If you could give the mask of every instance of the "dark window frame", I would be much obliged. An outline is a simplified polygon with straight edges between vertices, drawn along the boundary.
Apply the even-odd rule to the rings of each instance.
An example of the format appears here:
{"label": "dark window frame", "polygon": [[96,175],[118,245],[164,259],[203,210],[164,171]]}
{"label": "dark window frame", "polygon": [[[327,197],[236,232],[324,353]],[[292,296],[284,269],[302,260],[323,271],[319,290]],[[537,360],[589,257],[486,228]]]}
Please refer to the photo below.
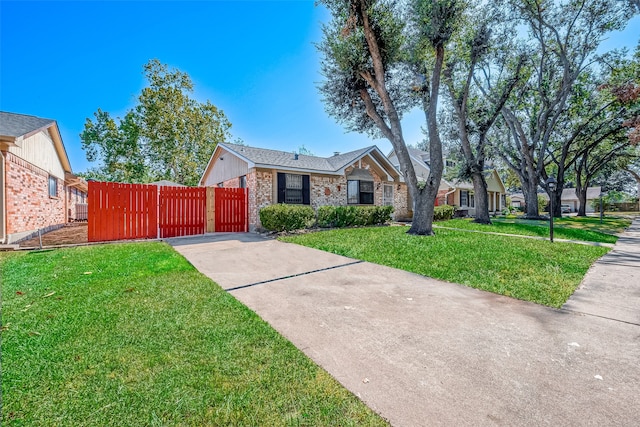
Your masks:
{"label": "dark window frame", "polygon": [[[310,205],[310,175],[302,174],[279,172],[277,174],[277,203],[293,204]],[[294,181],[298,181],[298,177],[301,177],[301,186],[296,184],[295,186],[291,185],[287,188],[287,175],[290,175],[290,184],[293,184]]]}
{"label": "dark window frame", "polygon": [[[347,204],[353,205],[360,204],[372,205],[375,204],[375,189],[373,181],[363,180],[347,180]],[[356,194],[350,194],[350,187],[349,183],[357,183]],[[353,196],[357,198],[357,203],[351,200]],[[363,191],[363,183],[366,188],[367,191]],[[370,185],[370,192],[369,190]]]}

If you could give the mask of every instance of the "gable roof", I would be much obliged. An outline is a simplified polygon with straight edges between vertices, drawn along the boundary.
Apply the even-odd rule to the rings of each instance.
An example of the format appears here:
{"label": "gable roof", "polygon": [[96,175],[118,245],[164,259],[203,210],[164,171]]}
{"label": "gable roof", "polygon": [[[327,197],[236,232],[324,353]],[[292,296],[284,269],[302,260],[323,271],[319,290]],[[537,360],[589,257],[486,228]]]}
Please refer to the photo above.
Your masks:
{"label": "gable roof", "polygon": [[12,138],[27,137],[35,133],[45,129],[55,124],[55,121],[51,119],[41,118],[34,116],[5,112],[0,111],[0,137],[4,138],[5,137]]}
{"label": "gable roof", "polygon": [[72,172],[68,156],[66,152],[56,120],[41,118],[34,116],[0,111],[0,143],[4,143],[12,146],[16,146],[20,147],[23,140],[42,131],[48,131],[52,140],[62,166],[65,172]]}
{"label": "gable roof", "polygon": [[[578,197],[575,193],[576,188],[564,188],[562,192],[561,199],[563,201],[578,201]],[[590,200],[599,198],[601,194],[601,187],[587,187],[587,200]],[[510,197],[524,200],[524,194],[520,192],[511,194]],[[548,200],[550,198],[546,192],[541,192],[537,194]]]}
{"label": "gable roof", "polygon": [[[564,188],[562,194],[561,199],[566,201],[573,200],[579,200],[575,192],[575,188]],[[586,200],[590,200],[599,198],[601,194],[601,187],[588,187],[587,189]]]}
{"label": "gable roof", "polygon": [[322,157],[299,154],[295,157],[294,153],[276,150],[259,148],[227,143],[220,143],[218,145],[237,155],[244,160],[249,162],[256,166],[261,167],[267,166],[272,167],[282,167],[311,170],[315,170],[321,172],[334,172],[345,166],[350,164],[372,149],[377,148],[373,146],[350,152],[326,158]]}
{"label": "gable roof", "polygon": [[215,149],[200,181],[202,183],[205,177],[212,167],[212,162],[219,150],[224,149],[246,162],[249,168],[257,167],[262,168],[270,168],[328,174],[343,174],[345,168],[367,155],[373,159],[381,169],[389,175],[401,176],[396,169],[375,145],[345,153],[328,157],[311,156],[290,152],[260,148],[228,143],[219,143]]}

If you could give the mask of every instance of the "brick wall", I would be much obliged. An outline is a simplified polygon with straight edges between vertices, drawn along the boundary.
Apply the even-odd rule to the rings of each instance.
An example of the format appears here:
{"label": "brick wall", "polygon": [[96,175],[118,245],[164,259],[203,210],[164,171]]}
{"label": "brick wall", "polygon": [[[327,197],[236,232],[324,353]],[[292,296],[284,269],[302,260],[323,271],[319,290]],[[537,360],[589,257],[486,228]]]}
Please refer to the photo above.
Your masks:
{"label": "brick wall", "polygon": [[412,218],[412,211],[409,205],[409,199],[408,188],[406,183],[394,183],[394,211],[393,216],[395,220],[408,220]]}
{"label": "brick wall", "polygon": [[347,179],[343,176],[330,176],[310,175],[310,199],[311,205],[315,210],[320,206],[335,206],[346,205],[347,199]]}
{"label": "brick wall", "polygon": [[6,153],[6,169],[5,173],[7,222],[7,235],[33,232],[39,229],[66,223],[65,189],[64,180],[57,177],[58,187],[58,197],[49,197],[48,179],[50,174],[43,170],[10,153]]}

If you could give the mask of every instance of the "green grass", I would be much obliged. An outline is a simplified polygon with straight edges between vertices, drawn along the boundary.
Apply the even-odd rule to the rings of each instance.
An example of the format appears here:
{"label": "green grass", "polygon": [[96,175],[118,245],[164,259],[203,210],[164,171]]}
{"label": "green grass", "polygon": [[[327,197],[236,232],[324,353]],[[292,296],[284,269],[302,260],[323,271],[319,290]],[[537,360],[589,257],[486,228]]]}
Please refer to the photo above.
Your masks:
{"label": "green grass", "polygon": [[406,234],[407,227],[378,227],[374,228],[339,229],[280,238],[281,240],[307,246],[452,282],[554,307],[560,307],[574,291],[593,262],[608,252],[609,248],[537,240],[442,229],[436,229],[436,237],[415,236]]}
{"label": "green grass", "polygon": [[79,426],[230,425],[257,426],[382,425],[386,423],[250,310],[197,271],[170,247],[159,243],[96,246],[26,253],[0,254],[0,267],[2,283],[2,426]]}
{"label": "green grass", "polygon": [[[630,225],[631,221],[627,219],[613,218],[606,218],[601,225],[599,219],[591,217],[568,217],[554,220],[554,238],[563,239],[607,243],[615,243],[618,237],[613,234],[621,232]],[[470,219],[456,219],[440,222],[435,225],[446,227],[491,232],[531,236],[549,237],[549,221],[514,219],[503,219],[497,218],[492,220],[492,225],[476,224]]]}

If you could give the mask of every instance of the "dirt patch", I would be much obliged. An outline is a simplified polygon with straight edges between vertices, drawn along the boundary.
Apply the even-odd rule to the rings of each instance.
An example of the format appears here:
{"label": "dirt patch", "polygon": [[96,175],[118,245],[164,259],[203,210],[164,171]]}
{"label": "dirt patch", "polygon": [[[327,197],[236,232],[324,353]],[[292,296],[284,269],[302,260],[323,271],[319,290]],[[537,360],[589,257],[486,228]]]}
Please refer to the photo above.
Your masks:
{"label": "dirt patch", "polygon": [[[70,223],[61,228],[42,235],[42,246],[50,246],[87,243],[88,242],[87,231],[87,222],[83,223]],[[21,247],[40,247],[40,242],[37,236],[36,237],[22,242],[18,245]]]}

